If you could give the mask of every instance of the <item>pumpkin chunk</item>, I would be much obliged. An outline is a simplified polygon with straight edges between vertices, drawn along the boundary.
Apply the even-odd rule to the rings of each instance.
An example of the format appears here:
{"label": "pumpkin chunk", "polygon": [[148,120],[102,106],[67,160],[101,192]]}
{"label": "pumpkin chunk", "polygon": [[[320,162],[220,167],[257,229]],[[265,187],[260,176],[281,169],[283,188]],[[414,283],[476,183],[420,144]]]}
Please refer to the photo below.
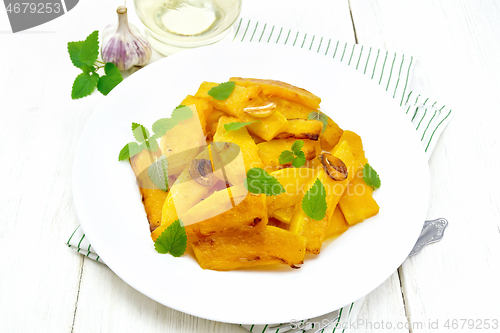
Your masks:
{"label": "pumpkin chunk", "polygon": [[[271,213],[274,211],[295,206],[302,198],[307,189],[306,187],[312,178],[316,176],[316,170],[305,168],[286,168],[270,173],[270,175],[277,179],[284,188],[285,192],[276,196],[266,196],[268,208]],[[273,216],[275,217],[281,220],[278,216]]]}
{"label": "pumpkin chunk", "polygon": [[284,138],[307,139],[317,141],[319,138],[322,131],[323,125],[322,121],[314,120],[295,119],[293,120],[288,120],[288,127],[284,133],[280,133],[277,137],[279,139]]}
{"label": "pumpkin chunk", "polygon": [[303,263],[305,252],[305,242],[304,238],[293,234],[286,230],[271,226],[267,226],[259,230],[249,227],[218,233],[208,237],[200,239],[191,244],[198,262],[203,269],[208,269],[222,271],[259,266],[259,265],[284,264],[294,268]]}
{"label": "pumpkin chunk", "polygon": [[339,236],[347,230],[349,226],[339,206],[337,206],[334,212],[330,221],[329,226],[327,230],[326,239],[328,239]]}
{"label": "pumpkin chunk", "polygon": [[344,142],[342,141],[347,141],[349,145],[356,160],[358,160],[360,164],[364,166],[368,161],[367,161],[363,147],[362,141],[360,136],[354,132],[348,130],[344,131],[340,138],[339,143]]}
{"label": "pumpkin chunk", "polygon": [[343,131],[333,120],[328,117],[327,121],[328,123],[326,127],[321,136],[320,140],[321,144],[321,148],[326,151],[331,151],[339,141],[339,140],[343,133]]}
{"label": "pumpkin chunk", "polygon": [[275,80],[271,80],[247,78],[233,77],[229,81],[234,81],[238,85],[246,87],[259,86],[265,96],[274,96],[278,97],[299,103],[311,109],[318,109],[321,101],[321,98],[304,89],[294,86],[290,84]]}
{"label": "pumpkin chunk", "polygon": [[[319,254],[323,242],[327,236],[329,225],[336,207],[348,185],[350,180],[347,178],[341,181],[336,181],[330,177],[323,166],[317,167],[317,177],[325,187],[326,195],[327,208],[325,217],[319,221],[310,218],[303,210],[301,206],[301,201],[298,205],[290,223],[290,231],[296,234],[306,237],[306,249],[308,253]],[[357,163],[353,156],[348,144],[345,142],[333,151],[332,155],[342,160],[348,169],[352,170]],[[316,178],[312,178],[308,185],[307,190],[311,187]]]}
{"label": "pumpkin chunk", "polygon": [[205,99],[198,97],[193,96],[189,94],[181,103],[181,105],[195,105],[201,125],[205,135],[207,135],[207,120],[213,111],[213,106]]}
{"label": "pumpkin chunk", "polygon": [[373,197],[373,189],[365,183],[360,172],[359,172],[349,185],[339,202],[340,209],[344,215],[346,220],[350,225],[354,225],[363,221],[368,218],[378,214],[379,210],[379,206]]}

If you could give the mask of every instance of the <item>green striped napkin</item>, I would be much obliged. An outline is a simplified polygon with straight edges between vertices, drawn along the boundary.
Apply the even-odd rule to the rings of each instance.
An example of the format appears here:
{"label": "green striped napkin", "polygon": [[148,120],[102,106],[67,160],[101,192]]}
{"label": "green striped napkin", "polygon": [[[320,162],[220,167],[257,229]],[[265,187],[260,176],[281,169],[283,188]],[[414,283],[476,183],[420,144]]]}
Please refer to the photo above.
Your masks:
{"label": "green striped napkin", "polygon": [[[360,71],[370,79],[382,86],[400,105],[402,109],[414,126],[419,135],[428,158],[430,157],[440,135],[452,117],[452,110],[437,101],[412,91],[409,85],[412,67],[415,60],[412,56],[391,52],[373,47],[339,41],[328,37],[281,27],[268,23],[241,18],[234,27],[235,33],[232,42],[265,43],[289,45],[318,53],[330,58],[334,61],[339,61]],[[292,322],[283,324],[281,329],[274,325],[239,325],[253,332],[271,332],[282,333],[290,330],[290,324],[295,328],[304,330],[311,329],[318,330],[322,333],[345,332],[349,330],[348,324],[354,322],[364,300],[364,297],[342,308],[320,317],[304,320],[290,318]],[[67,241],[66,245],[89,258],[97,261],[103,262],[86,238],[82,229],[79,225]]]}

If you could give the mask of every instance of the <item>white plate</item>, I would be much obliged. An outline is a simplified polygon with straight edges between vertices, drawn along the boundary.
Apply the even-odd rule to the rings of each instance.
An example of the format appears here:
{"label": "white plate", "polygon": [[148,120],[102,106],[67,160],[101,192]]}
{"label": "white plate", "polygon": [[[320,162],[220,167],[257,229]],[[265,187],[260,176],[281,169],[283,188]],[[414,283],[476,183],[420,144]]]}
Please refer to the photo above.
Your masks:
{"label": "white plate", "polygon": [[[289,47],[258,44],[227,44],[207,47],[174,55],[150,65],[129,77],[110,93],[94,113],[84,132],[76,155],[73,173],[73,190],[75,206],[85,233],[100,256],[113,271],[133,288],[167,306],[186,313],[217,321],[247,324],[275,323],[314,317],[334,310],[360,298],[374,289],[390,276],[406,258],[420,233],[427,211],[429,196],[429,174],[426,158],[416,132],[392,98],[373,82],[346,66],[326,57]],[[302,269],[254,270],[219,272],[201,269],[194,259],[187,255],[180,258],[159,254],[154,250],[146,217],[132,170],[128,162],[118,162],[118,153],[125,144],[133,140],[130,127],[132,122],[138,122],[149,128],[155,120],[169,115],[186,95],[194,94],[202,81],[224,82],[233,76],[277,79],[309,90],[322,98],[321,109],[343,128],[355,131],[362,137],[369,161],[380,174],[382,186],[374,195],[381,208],[377,216],[351,228],[335,241],[324,246],[319,256],[307,256]]]}

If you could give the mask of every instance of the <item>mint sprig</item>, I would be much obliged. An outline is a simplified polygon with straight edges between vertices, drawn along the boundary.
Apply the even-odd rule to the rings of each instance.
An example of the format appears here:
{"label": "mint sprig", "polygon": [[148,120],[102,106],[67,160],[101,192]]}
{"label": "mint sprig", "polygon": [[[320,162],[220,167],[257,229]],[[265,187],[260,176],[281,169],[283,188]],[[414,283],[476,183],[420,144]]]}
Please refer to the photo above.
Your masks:
{"label": "mint sprig", "polygon": [[185,229],[181,224],[179,219],[178,219],[165,229],[155,241],[154,246],[157,252],[163,254],[169,253],[175,257],[179,257],[183,255],[186,250],[187,244],[187,235]]}
{"label": "mint sprig", "polygon": [[165,192],[167,192],[169,188],[168,179],[168,161],[164,155],[163,155],[148,167],[148,175],[151,180],[156,186],[159,189]]}
{"label": "mint sprig", "polygon": [[236,131],[253,123],[258,122],[256,121],[253,121],[249,122],[235,122],[224,124],[224,129],[228,132],[232,131]]}
{"label": "mint sprig", "polygon": [[323,123],[323,127],[322,132],[325,130],[328,125],[328,118],[325,114],[321,113],[318,109],[318,111],[314,111],[308,114],[307,120],[318,120],[322,122]]}
{"label": "mint sprig", "polygon": [[[139,153],[144,149],[155,152],[160,148],[156,139],[157,139],[165,135],[169,130],[173,128],[181,122],[192,117],[193,115],[191,108],[181,105],[174,109],[170,118],[162,118],[153,123],[152,129],[153,133],[152,136],[147,128],[140,124],[133,122],[132,125],[132,133],[137,142],[130,142],[123,147],[119,154],[119,161],[126,160]],[[161,188],[157,183],[154,184]]]}
{"label": "mint sprig", "polygon": [[324,186],[318,178],[313,185],[306,193],[303,198],[302,203],[302,208],[305,213],[311,218],[318,221],[322,220],[326,215],[327,204],[326,199],[326,190]]}
{"label": "mint sprig", "polygon": [[291,162],[293,166],[297,168],[303,166],[306,161],[305,153],[301,150],[304,145],[304,141],[300,140],[296,140],[292,145],[291,150],[285,150],[280,154],[279,159],[279,164],[287,164]]}
{"label": "mint sprig", "polygon": [[275,196],[285,192],[284,188],[279,182],[276,178],[270,175],[264,170],[260,168],[250,168],[247,173],[247,177],[245,180],[244,184],[247,190],[252,193],[257,194],[264,194],[270,196]]}
{"label": "mint sprig", "polygon": [[380,188],[381,184],[381,181],[379,175],[368,163],[364,165],[363,172],[363,179],[367,185],[372,187],[373,190]]}
{"label": "mint sprig", "polygon": [[[103,95],[107,95],[111,90],[123,80],[122,76],[116,65],[112,63],[107,63],[100,66],[96,65],[97,60],[99,53],[98,31],[93,31],[84,41],[68,42],[68,51],[71,60],[74,66],[81,69],[82,73],[78,75],[73,84],[71,95],[72,99],[78,99],[89,95],[97,88]],[[96,71],[103,67],[106,75],[100,76]]]}
{"label": "mint sprig", "polygon": [[231,94],[233,91],[235,87],[235,82],[231,81],[223,83],[222,83],[212,88],[208,91],[208,95],[212,97],[217,100],[224,100],[228,98]]}

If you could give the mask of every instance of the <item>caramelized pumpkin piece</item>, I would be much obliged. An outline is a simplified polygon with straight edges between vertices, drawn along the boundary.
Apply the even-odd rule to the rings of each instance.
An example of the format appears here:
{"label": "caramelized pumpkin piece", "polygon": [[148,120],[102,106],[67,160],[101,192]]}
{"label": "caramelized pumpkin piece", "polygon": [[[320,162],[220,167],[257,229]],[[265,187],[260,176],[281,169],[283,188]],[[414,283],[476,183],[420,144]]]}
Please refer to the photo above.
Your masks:
{"label": "caramelized pumpkin piece", "polygon": [[227,99],[223,100],[217,100],[210,96],[208,93],[212,88],[218,86],[218,83],[210,82],[203,82],[200,86],[195,96],[200,98],[204,98],[212,104],[214,108],[225,112],[234,117],[238,117],[243,108],[255,103],[263,102],[263,99],[259,97],[261,92],[261,88],[257,86],[249,87],[248,88],[236,85],[233,91]]}
{"label": "caramelized pumpkin piece", "polygon": [[[303,236],[306,238],[306,249],[308,253],[319,254],[323,241],[326,239],[330,223],[336,207],[340,199],[347,188],[350,180],[349,177],[341,181],[337,181],[331,178],[325,170],[324,166],[317,167],[317,177],[325,187],[327,208],[325,217],[319,221],[310,218],[303,210],[300,203],[299,203],[290,223],[290,231]],[[355,167],[357,162],[354,158],[347,142],[342,143],[344,144],[338,146],[332,153],[332,155],[342,160],[347,168],[351,170]],[[311,187],[316,178],[313,178],[308,185],[307,190]]]}
{"label": "caramelized pumpkin piece", "polygon": [[308,120],[308,115],[312,112],[317,112],[317,110],[309,108],[301,104],[295,102],[273,97],[269,97],[270,100],[276,103],[277,106],[275,110],[281,113],[289,120],[297,119],[301,119]]}
{"label": "caramelized pumpkin piece", "polygon": [[[266,196],[267,204],[271,215],[273,211],[295,206],[302,198],[307,189],[307,187],[311,179],[316,176],[316,170],[305,168],[286,168],[270,173],[270,175],[277,179],[284,188],[285,192],[276,196]],[[274,217],[279,219],[279,217],[275,216]]]}
{"label": "caramelized pumpkin piece", "polygon": [[154,189],[140,188],[143,203],[146,213],[148,221],[150,225],[150,231],[154,230],[161,224],[161,220],[162,216],[161,214],[163,205],[168,194],[160,189]]}
{"label": "caramelized pumpkin piece", "polygon": [[228,117],[220,117],[218,124],[217,131],[214,137],[214,142],[230,142],[238,145],[241,151],[246,170],[247,171],[254,167],[263,168],[263,164],[259,155],[257,146],[245,127],[235,131],[226,132],[224,125],[235,122],[239,122],[238,118]]}
{"label": "caramelized pumpkin piece", "polygon": [[344,215],[346,220],[350,225],[354,225],[363,221],[368,218],[378,214],[379,210],[379,206],[373,197],[373,189],[365,183],[360,172],[359,172],[349,185],[339,202],[340,209]]}
{"label": "caramelized pumpkin piece", "polygon": [[[202,237],[226,230],[231,229],[239,228],[243,226],[251,226],[257,229],[266,225],[268,221],[268,216],[265,195],[256,195],[250,194],[246,195],[246,190],[237,187],[229,188],[216,192],[190,209],[184,217],[185,220],[190,220],[190,216],[199,219],[205,219],[200,222],[193,224],[186,225],[186,231],[188,235],[197,235]],[[152,236],[154,241],[177,217],[175,214],[166,219],[169,223],[164,223],[153,231]],[[238,202],[236,206],[232,206],[232,202]],[[163,215],[165,218],[165,205]],[[214,216],[216,212],[220,213]],[[175,206],[173,210],[175,213]]]}
{"label": "caramelized pumpkin piece", "polygon": [[346,231],[348,229],[349,225],[345,219],[345,218],[339,206],[337,206],[334,212],[330,221],[329,226],[327,230],[326,239],[328,239],[336,237],[340,235]]}
{"label": "caramelized pumpkin piece", "polygon": [[331,151],[337,144],[343,133],[343,131],[333,120],[328,117],[328,123],[324,131],[322,132],[320,141],[321,143],[321,148],[325,151]]}
{"label": "caramelized pumpkin piece", "polygon": [[246,87],[258,86],[262,89],[262,93],[266,96],[273,96],[296,102],[312,109],[318,109],[321,101],[321,98],[304,89],[294,86],[290,84],[275,80],[271,80],[248,78],[232,77],[229,81],[234,81],[238,85]]}
{"label": "caramelized pumpkin piece", "polygon": [[368,162],[365,156],[365,153],[363,147],[362,141],[360,136],[354,132],[347,130],[345,130],[340,138],[339,143],[345,141],[348,143],[356,160],[358,160],[363,166]]}
{"label": "caramelized pumpkin piece", "polygon": [[198,262],[203,269],[208,269],[222,271],[226,271],[241,268],[248,268],[261,265],[280,264],[285,264],[294,268],[303,263],[305,252],[305,242],[304,238],[293,234],[288,231],[272,226],[267,226],[259,230],[249,227],[243,227],[239,229],[218,233],[208,237],[200,239],[191,244]]}
{"label": "caramelized pumpkin piece", "polygon": [[279,139],[284,138],[307,139],[317,141],[319,138],[322,131],[323,125],[322,121],[314,120],[295,119],[293,120],[288,120],[288,127],[284,133],[280,133],[277,137]]}
{"label": "caramelized pumpkin piece", "polygon": [[293,216],[295,210],[295,206],[291,206],[289,207],[283,208],[272,211],[269,212],[270,217],[277,219],[282,222],[288,224],[290,223]]}
{"label": "caramelized pumpkin piece", "polygon": [[205,135],[207,135],[207,120],[213,111],[213,106],[205,99],[193,96],[189,94],[181,103],[181,105],[195,105],[201,125]]}

